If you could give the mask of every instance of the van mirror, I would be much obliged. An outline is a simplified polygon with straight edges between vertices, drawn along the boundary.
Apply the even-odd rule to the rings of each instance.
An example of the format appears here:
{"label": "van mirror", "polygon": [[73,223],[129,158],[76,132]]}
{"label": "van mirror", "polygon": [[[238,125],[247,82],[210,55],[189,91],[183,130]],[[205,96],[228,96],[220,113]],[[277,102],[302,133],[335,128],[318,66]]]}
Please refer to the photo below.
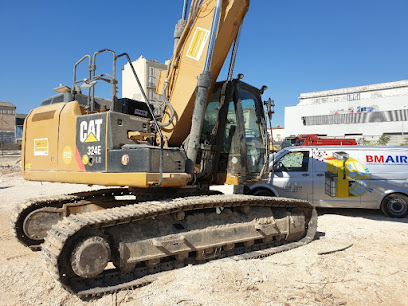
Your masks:
{"label": "van mirror", "polygon": [[281,161],[277,161],[277,163],[274,163],[273,167],[273,171],[276,172],[287,172],[287,169]]}

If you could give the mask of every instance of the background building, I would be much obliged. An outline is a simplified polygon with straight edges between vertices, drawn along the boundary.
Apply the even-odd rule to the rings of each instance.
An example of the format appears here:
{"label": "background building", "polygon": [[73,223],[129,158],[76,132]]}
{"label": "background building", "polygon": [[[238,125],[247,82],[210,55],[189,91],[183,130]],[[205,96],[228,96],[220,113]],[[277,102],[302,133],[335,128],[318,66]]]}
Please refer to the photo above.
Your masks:
{"label": "background building", "polygon": [[[142,86],[145,93],[148,98],[149,102],[153,104],[155,107],[159,107],[162,101],[161,95],[156,95],[156,86],[160,71],[167,69],[167,65],[159,63],[155,60],[147,60],[141,55],[136,61],[132,62]],[[131,69],[130,64],[127,63],[124,67],[122,71],[122,98],[128,98],[140,101],[145,101]]]}
{"label": "background building", "polygon": [[11,103],[7,102],[0,102],[0,143],[2,144],[15,143],[15,134],[16,110],[16,106]]}
{"label": "background building", "polygon": [[15,127],[15,142],[18,144],[22,144],[23,130],[24,121],[27,116],[27,114],[16,114]]}
{"label": "background building", "polygon": [[408,135],[408,80],[331,90],[300,94],[298,106],[285,107],[285,136],[301,134],[317,134],[322,136],[354,138],[369,140],[377,140],[383,134],[391,137],[390,144],[402,144]]}
{"label": "background building", "polygon": [[280,143],[284,140],[285,136],[285,128],[280,126],[280,125],[275,126],[277,127],[269,127],[268,129],[268,133],[270,137],[272,134],[273,140],[276,143]]}

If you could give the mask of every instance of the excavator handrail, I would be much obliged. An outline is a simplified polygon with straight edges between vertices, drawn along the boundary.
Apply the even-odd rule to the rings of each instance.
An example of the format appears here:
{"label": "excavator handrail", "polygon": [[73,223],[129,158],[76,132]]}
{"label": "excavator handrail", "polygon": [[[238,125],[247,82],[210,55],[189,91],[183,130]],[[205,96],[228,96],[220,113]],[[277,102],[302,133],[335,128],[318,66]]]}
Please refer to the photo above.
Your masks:
{"label": "excavator handrail", "polygon": [[[72,92],[75,99],[75,95],[77,92],[75,88],[75,85],[80,82],[85,82],[87,79],[78,80],[77,82],[76,78],[77,66],[87,58],[89,59],[88,67],[89,75],[89,82],[92,78],[92,73],[90,69],[91,69],[92,63],[92,59],[90,55],[88,54],[86,55],[84,55],[80,60],[75,63],[73,70],[73,81]],[[90,108],[91,94],[91,90],[89,87],[88,92],[88,103],[87,107]]]}
{"label": "excavator handrail", "polygon": [[[91,81],[95,80],[96,62],[96,56],[101,53],[108,52],[112,53],[113,57],[113,73],[112,80],[116,80],[116,53],[113,51],[109,49],[103,49],[94,53],[93,56],[92,64],[90,67],[90,72],[92,73],[92,77]],[[112,82],[112,97],[113,109],[116,110],[117,108],[116,94],[117,90],[115,82]],[[95,111],[94,110],[94,102],[95,90],[94,86],[92,86],[91,107],[91,112]]]}

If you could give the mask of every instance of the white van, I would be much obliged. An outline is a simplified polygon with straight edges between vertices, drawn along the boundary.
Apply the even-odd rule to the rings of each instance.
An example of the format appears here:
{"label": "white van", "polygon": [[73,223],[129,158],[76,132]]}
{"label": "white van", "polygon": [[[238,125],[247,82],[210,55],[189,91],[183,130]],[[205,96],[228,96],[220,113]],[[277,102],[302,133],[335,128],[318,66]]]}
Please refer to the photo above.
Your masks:
{"label": "white van", "polygon": [[402,218],[408,214],[408,147],[378,147],[356,146],[311,146],[309,147],[294,147],[286,148],[275,154],[270,165],[270,173],[268,181],[263,184],[257,184],[250,187],[252,193],[256,195],[269,195],[309,200],[317,207],[357,208],[380,209],[388,216]]}

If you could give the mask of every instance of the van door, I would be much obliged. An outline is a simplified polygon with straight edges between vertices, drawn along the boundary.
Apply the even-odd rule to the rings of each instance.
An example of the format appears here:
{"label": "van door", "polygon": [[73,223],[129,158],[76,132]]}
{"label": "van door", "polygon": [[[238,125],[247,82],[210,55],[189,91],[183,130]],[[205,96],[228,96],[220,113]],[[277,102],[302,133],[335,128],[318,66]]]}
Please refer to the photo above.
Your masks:
{"label": "van door", "polygon": [[348,153],[341,150],[334,152],[324,150],[314,149],[311,151],[312,157],[312,163],[313,193],[313,204],[318,207],[361,207],[361,196],[359,196],[357,190],[360,186],[358,182],[360,170],[359,165],[350,157]]}
{"label": "van door", "polygon": [[282,157],[274,162],[272,175],[270,184],[274,187],[280,196],[308,200],[312,200],[313,183],[309,171],[310,165],[311,167],[309,150],[301,150],[297,151],[290,151]]}

